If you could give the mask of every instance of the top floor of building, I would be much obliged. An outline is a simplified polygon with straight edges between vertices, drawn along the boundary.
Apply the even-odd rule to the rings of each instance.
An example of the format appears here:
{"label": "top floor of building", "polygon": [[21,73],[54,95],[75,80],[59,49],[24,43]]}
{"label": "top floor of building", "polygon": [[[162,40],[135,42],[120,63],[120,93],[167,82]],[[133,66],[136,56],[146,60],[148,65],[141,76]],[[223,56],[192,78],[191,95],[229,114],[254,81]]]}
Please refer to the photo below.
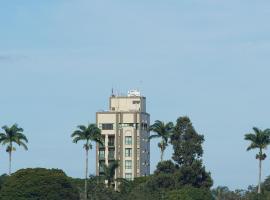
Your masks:
{"label": "top floor of building", "polygon": [[117,95],[112,94],[109,100],[109,111],[114,112],[146,112],[146,98],[142,96],[140,92],[137,90],[130,90],[126,96],[122,95],[119,96]]}

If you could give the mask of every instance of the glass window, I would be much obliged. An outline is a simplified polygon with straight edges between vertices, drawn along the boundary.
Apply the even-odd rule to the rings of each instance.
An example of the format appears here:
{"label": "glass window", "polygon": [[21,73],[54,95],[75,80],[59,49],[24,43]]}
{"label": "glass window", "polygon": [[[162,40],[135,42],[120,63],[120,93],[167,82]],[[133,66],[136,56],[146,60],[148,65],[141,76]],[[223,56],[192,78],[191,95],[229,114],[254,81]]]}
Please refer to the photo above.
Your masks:
{"label": "glass window", "polygon": [[111,123],[103,123],[102,126],[102,130],[113,130],[113,124]]}
{"label": "glass window", "polygon": [[130,181],[131,179],[132,181],[132,173],[125,173],[125,178]]}
{"label": "glass window", "polygon": [[109,150],[108,154],[108,158],[111,160],[114,160],[114,156],[115,152],[114,150]]}
{"label": "glass window", "polygon": [[133,101],[133,104],[140,104],[140,101]]}
{"label": "glass window", "polygon": [[126,160],[125,163],[125,169],[132,169],[132,161],[130,160]]}
{"label": "glass window", "polygon": [[114,146],[114,138],[115,140],[114,136],[109,136],[108,139],[108,146]]}
{"label": "glass window", "polygon": [[105,157],[105,151],[103,150],[99,150],[99,159],[104,159]]}
{"label": "glass window", "polygon": [[130,136],[125,136],[125,144],[127,145],[131,145],[132,143],[132,137]]}
{"label": "glass window", "polygon": [[104,173],[104,168],[105,162],[104,161],[100,161],[99,164],[99,173]]}
{"label": "glass window", "polygon": [[141,123],[141,129],[143,130],[147,130],[148,128],[148,127],[147,123]]}
{"label": "glass window", "polygon": [[127,157],[131,157],[132,155],[132,149],[130,148],[125,148],[125,156]]}

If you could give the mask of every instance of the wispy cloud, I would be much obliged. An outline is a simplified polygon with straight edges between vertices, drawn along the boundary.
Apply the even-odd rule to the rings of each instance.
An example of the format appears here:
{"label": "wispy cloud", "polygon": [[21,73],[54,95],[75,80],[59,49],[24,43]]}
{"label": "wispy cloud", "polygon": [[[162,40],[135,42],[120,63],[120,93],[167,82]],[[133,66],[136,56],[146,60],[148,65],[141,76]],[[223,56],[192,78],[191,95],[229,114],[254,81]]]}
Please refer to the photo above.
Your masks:
{"label": "wispy cloud", "polygon": [[26,58],[26,56],[22,55],[8,54],[0,54],[0,62],[5,62],[18,61]]}
{"label": "wispy cloud", "polygon": [[4,61],[12,59],[11,58],[11,57],[6,55],[0,55],[0,61]]}

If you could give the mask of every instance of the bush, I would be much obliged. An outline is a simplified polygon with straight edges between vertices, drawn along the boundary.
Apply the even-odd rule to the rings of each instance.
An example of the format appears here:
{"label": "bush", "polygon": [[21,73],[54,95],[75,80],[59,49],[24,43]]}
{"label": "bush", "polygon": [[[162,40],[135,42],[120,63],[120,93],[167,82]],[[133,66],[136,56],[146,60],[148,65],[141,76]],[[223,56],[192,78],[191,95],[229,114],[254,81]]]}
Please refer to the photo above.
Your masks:
{"label": "bush", "polygon": [[178,169],[177,166],[170,160],[166,160],[168,161],[163,161],[158,163],[157,168],[154,173],[156,175],[158,175],[162,173],[171,174],[176,173],[174,172]]}
{"label": "bush", "polygon": [[203,189],[191,187],[186,186],[186,187],[183,188],[179,190],[173,190],[171,191],[166,193],[165,198],[167,200],[212,200],[213,198],[210,191],[206,189]]}
{"label": "bush", "polygon": [[7,174],[4,174],[0,176],[0,191],[2,187],[2,186],[6,180],[8,176]]}
{"label": "bush", "polygon": [[2,186],[1,190],[0,199],[3,200],[64,200],[79,200],[79,193],[71,183],[69,179],[62,170],[54,169],[50,169],[37,168],[33,169],[24,169],[20,170],[8,177]]}

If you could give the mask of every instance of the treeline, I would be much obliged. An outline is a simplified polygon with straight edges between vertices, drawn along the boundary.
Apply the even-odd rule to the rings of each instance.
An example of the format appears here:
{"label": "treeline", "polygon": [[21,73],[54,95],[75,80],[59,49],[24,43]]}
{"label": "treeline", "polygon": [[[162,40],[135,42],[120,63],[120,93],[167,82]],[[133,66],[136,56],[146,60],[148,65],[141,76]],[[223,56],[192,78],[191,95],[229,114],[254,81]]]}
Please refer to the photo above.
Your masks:
{"label": "treeline", "polygon": [[242,189],[230,190],[228,187],[224,186],[219,186],[213,189],[212,189],[211,193],[215,200],[269,200],[270,198],[270,177],[267,177],[263,183],[261,185],[261,194],[258,194],[258,187],[256,186],[250,186],[246,189]]}
{"label": "treeline", "polygon": [[[179,117],[176,121],[175,126],[172,122],[166,123],[156,120],[149,130],[153,132],[149,139],[158,138],[162,138],[158,144],[161,154],[160,160],[153,174],[149,176],[136,178],[131,181],[121,178],[115,179],[115,171],[119,165],[119,161],[115,161],[108,165],[103,165],[104,173],[100,176],[88,176],[88,151],[92,149],[92,142],[97,142],[103,144],[100,129],[94,124],[90,124],[86,126],[80,125],[72,134],[73,142],[76,143],[80,141],[84,142],[83,147],[86,153],[85,179],[76,179],[68,177],[62,170],[37,168],[33,169],[23,169],[11,174],[11,156],[15,149],[13,143],[28,149],[26,145],[28,141],[21,128],[16,124],[10,127],[3,126],[4,133],[0,133],[0,143],[6,146],[6,151],[9,155],[9,175],[3,174],[0,178],[0,200],[105,200],[208,200],[270,200],[270,178],[268,178],[261,184],[256,187],[249,187],[248,190],[239,190],[231,191],[226,187],[218,187],[211,190],[213,183],[210,172],[206,170],[202,160],[204,136],[200,134],[196,131],[188,117]],[[269,128],[263,131],[254,127],[254,133],[245,134],[245,139],[251,142],[247,150],[257,149],[260,151],[255,158],[259,160],[260,166],[266,155],[262,152],[270,143],[270,135]],[[163,156],[165,149],[172,144],[173,152],[170,160],[163,160]],[[258,179],[261,180],[261,172]]]}
{"label": "treeline", "polygon": [[[210,173],[206,171],[203,165],[202,160],[203,151],[202,146],[204,139],[203,135],[197,133],[188,117],[180,117],[173,128],[170,126],[166,128],[158,126],[158,121],[151,127],[158,135],[164,132],[169,133],[166,139],[166,144],[160,145],[163,151],[165,146],[172,145],[174,150],[172,160],[168,160],[159,162],[153,175],[145,177],[136,178],[132,181],[128,181],[124,179],[114,179],[114,173],[117,163],[114,163],[114,168],[107,166],[106,173],[102,176],[92,176],[87,180],[87,184],[81,179],[75,179],[67,178],[65,174],[61,171],[41,169],[30,169],[20,170],[10,176],[4,176],[0,191],[0,198],[7,200],[10,199],[26,200],[43,199],[65,199],[74,200],[79,198],[84,199],[86,195],[88,200],[112,200],[121,199],[140,200],[165,199],[172,200],[176,199],[183,200],[208,200],[213,198],[210,189],[213,183]],[[79,127],[82,129],[71,136],[77,135],[83,137],[83,132],[87,130],[87,127]],[[117,182],[119,186],[115,192],[114,184],[106,184],[109,182]],[[66,191],[59,196],[53,190]],[[48,198],[48,190],[52,190],[51,194],[54,194],[54,197]],[[88,145],[83,147],[88,151]],[[87,195],[84,194],[87,190]]]}
{"label": "treeline", "polygon": [[[88,198],[91,200],[105,200],[109,199],[116,200],[128,199],[133,200],[166,200],[209,200],[213,199],[210,189],[213,183],[210,173],[206,171],[203,165],[202,160],[203,151],[202,146],[204,139],[203,135],[197,133],[188,117],[181,117],[177,119],[175,126],[170,123],[165,123],[157,121],[149,128],[156,133],[157,137],[161,137],[162,139],[158,146],[161,150],[161,162],[159,162],[153,175],[137,178],[133,181],[121,180],[114,180],[120,183],[118,191],[114,191],[114,187],[107,187],[101,177],[91,177],[89,181],[89,193]],[[163,161],[163,153],[167,145],[172,145],[174,150],[172,157],[172,160]]]}

